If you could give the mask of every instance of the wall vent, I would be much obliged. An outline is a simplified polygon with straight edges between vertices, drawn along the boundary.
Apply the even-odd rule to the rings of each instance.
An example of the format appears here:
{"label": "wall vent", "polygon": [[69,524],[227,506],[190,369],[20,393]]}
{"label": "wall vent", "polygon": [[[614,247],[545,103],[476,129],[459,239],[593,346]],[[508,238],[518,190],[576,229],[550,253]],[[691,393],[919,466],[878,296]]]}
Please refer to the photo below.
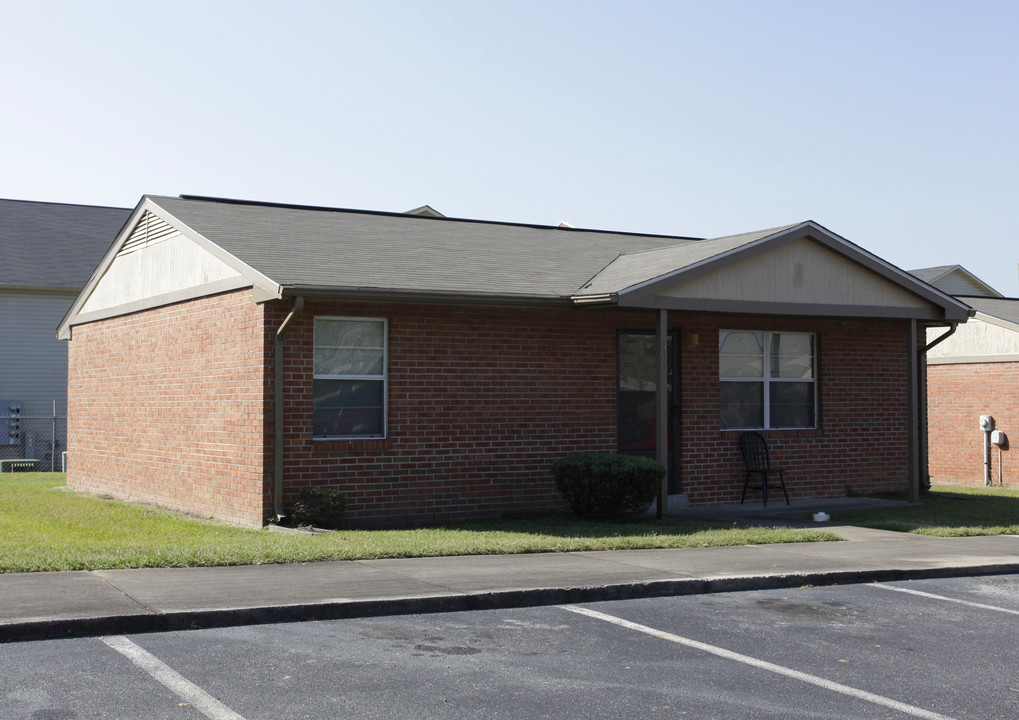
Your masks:
{"label": "wall vent", "polygon": [[147,210],[143,215],[118,253],[118,257],[146,247],[153,244],[163,241],[177,232],[173,227]]}

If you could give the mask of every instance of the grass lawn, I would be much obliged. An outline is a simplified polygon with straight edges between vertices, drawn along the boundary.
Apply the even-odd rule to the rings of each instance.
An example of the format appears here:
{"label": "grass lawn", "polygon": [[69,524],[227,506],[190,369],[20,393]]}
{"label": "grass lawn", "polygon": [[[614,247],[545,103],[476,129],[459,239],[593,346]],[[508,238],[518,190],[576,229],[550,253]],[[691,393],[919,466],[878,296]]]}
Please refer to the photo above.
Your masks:
{"label": "grass lawn", "polygon": [[946,537],[955,537],[979,535],[1019,534],[1019,489],[946,485],[933,485],[930,493],[922,497],[922,504],[903,507],[850,511],[833,514],[833,522],[888,530]]}
{"label": "grass lawn", "polygon": [[105,500],[64,490],[63,474],[39,473],[0,474],[0,572],[228,565],[425,556],[742,545],[768,543],[840,540],[838,536],[826,531],[735,527],[680,521],[581,522],[565,515],[445,524],[441,526],[398,530],[347,530],[311,535],[296,535],[240,528],[134,504]]}

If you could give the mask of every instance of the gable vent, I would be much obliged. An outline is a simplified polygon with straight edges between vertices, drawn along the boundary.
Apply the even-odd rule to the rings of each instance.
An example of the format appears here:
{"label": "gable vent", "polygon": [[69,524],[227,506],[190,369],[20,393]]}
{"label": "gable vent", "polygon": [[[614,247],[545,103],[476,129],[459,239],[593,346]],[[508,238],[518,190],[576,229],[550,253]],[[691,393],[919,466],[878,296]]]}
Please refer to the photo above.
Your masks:
{"label": "gable vent", "polygon": [[177,232],[173,227],[150,212],[146,211],[118,253],[119,256],[138,250],[166,239]]}

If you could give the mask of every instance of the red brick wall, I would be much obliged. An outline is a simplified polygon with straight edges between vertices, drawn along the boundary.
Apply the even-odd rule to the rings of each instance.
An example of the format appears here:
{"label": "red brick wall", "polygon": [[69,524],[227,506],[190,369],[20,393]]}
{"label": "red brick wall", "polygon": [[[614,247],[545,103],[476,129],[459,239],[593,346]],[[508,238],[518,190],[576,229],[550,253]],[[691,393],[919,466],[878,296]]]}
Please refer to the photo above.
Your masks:
{"label": "red brick wall", "polygon": [[[549,508],[557,501],[548,467],[557,458],[576,451],[613,452],[616,448],[616,329],[654,329],[655,313],[614,309],[516,309],[308,302],[286,336],[285,391],[285,499],[288,504],[301,487],[314,484],[336,487],[347,495],[353,521],[432,520]],[[249,292],[238,292],[77,327],[71,345],[69,486],[159,504],[252,526],[271,512],[271,338],[291,304],[254,305]],[[720,328],[817,332],[819,352],[819,427],[815,430],[766,432],[776,462],[784,465],[793,498],[904,489],[907,484],[907,322],[758,318],[672,312],[669,324],[680,331],[682,487],[694,504],[738,501],[744,478],[735,433],[719,430],[717,347]],[[389,319],[388,438],[381,440],[312,440],[313,319],[315,314]]]}
{"label": "red brick wall", "polygon": [[[309,304],[287,335],[287,441],[285,479],[288,502],[300,488],[316,482],[337,487],[347,495],[350,516],[360,521],[383,521],[395,518],[429,520],[550,508],[556,497],[549,470],[554,459],[574,451],[612,452],[615,448],[615,325],[636,314],[424,306],[415,307]],[[381,440],[312,440],[313,319],[315,315],[389,318],[388,438]]]}
{"label": "red brick wall", "polygon": [[[944,482],[983,485],[985,481],[983,442],[984,437],[979,425],[979,416],[986,415],[994,416],[996,428],[1019,438],[1019,363],[936,364],[927,366],[928,379],[929,469],[932,482]],[[992,482],[997,484],[1002,476],[1006,485],[1019,485],[1019,470],[1012,459],[1007,444],[1000,456],[1001,464],[1000,471],[998,447],[992,445],[991,460]]]}
{"label": "red brick wall", "polygon": [[[697,348],[690,348],[688,339],[683,342],[683,484],[692,504],[739,502],[745,474],[737,446],[739,431],[720,431],[718,415],[718,330],[735,329],[816,333],[819,359],[817,384],[818,402],[817,430],[764,430],[774,465],[784,468],[787,487],[792,498],[835,496],[907,489],[908,485],[908,413],[907,322],[702,316],[684,323],[685,339],[693,332],[700,336]],[[761,500],[759,491],[749,491],[746,502]]]}
{"label": "red brick wall", "polygon": [[69,346],[68,488],[158,505],[245,525],[260,525],[269,508],[262,466],[269,456],[264,419],[270,408],[265,375],[269,354],[263,323],[263,306],[253,304],[250,290],[206,298],[75,327]]}
{"label": "red brick wall", "polygon": [[[425,520],[549,507],[556,499],[548,468],[555,458],[576,451],[612,452],[616,445],[616,330],[654,328],[653,312],[592,309],[554,310],[487,309],[422,306],[416,308],[310,303],[287,337],[287,438],[286,483],[288,501],[302,486],[319,483],[345,491],[355,521],[385,520],[398,516]],[[719,329],[749,329],[817,332],[822,355],[819,370],[819,429],[767,432],[776,462],[784,464],[792,497],[827,496],[907,488],[907,322],[899,321],[792,320],[670,313],[671,326],[681,328],[682,390],[681,436],[683,489],[695,504],[739,501],[744,474],[736,445],[739,433],[719,430],[717,346]],[[316,441],[311,438],[313,316],[317,315],[386,317],[389,321],[389,436],[386,440]],[[690,347],[689,332],[699,335],[697,347]]]}

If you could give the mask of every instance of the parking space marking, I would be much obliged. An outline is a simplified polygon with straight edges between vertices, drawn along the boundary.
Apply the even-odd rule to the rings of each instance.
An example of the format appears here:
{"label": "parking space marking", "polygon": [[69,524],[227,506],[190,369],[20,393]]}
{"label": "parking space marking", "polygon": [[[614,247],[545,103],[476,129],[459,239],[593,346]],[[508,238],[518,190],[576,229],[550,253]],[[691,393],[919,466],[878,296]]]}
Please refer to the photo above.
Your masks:
{"label": "parking space marking", "polygon": [[873,587],[899,592],[911,594],[932,599],[955,603],[977,608],[1012,614],[1019,615],[1019,610],[1004,608],[996,606],[973,602],[930,593],[913,589],[883,584],[884,583],[872,583]]}
{"label": "parking space marking", "polygon": [[928,720],[954,720],[950,717],[892,699],[792,669],[688,638],[632,622],[607,614],[573,605],[559,605],[562,609],[606,622],[715,655],[730,660],[738,662],[811,684],[827,690],[843,694]]}
{"label": "parking space marking", "polygon": [[242,716],[236,713],[196,685],[189,681],[157,658],[123,636],[106,636],[101,638],[103,642],[126,657],[205,716],[211,720],[245,720]]}

